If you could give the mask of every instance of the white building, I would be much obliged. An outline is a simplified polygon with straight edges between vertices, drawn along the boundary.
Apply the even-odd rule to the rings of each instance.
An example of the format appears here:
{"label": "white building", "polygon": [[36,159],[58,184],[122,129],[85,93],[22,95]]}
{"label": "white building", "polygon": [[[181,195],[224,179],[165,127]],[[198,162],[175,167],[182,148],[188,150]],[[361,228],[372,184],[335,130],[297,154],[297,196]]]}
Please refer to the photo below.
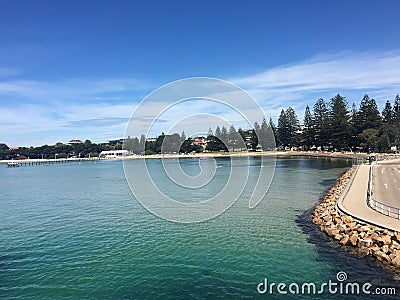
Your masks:
{"label": "white building", "polygon": [[99,155],[100,158],[114,158],[125,157],[129,155],[129,151],[127,150],[113,150],[111,151],[102,151]]}

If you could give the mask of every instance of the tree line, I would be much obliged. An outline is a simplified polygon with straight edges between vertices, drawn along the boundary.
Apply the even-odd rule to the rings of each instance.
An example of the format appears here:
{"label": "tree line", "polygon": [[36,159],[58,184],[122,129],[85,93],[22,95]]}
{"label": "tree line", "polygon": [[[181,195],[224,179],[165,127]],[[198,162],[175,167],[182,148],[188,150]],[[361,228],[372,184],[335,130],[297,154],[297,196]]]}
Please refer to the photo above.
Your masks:
{"label": "tree line", "polygon": [[[375,100],[366,94],[362,99],[358,109],[354,103],[350,109],[345,97],[338,94],[327,102],[321,98],[317,100],[313,107],[306,106],[304,114],[304,121],[301,127],[297,115],[293,108],[283,109],[279,115],[277,127],[275,128],[277,145],[280,147],[300,147],[305,150],[315,149],[343,151],[365,151],[386,152],[391,151],[392,146],[400,147],[400,98],[398,94],[395,98],[393,104],[388,100],[385,104],[384,109],[380,112]],[[272,122],[271,126],[275,126]]]}
{"label": "tree line", "polygon": [[132,138],[128,137],[125,141],[124,148],[135,154],[144,154],[175,153],[184,153],[210,151],[209,152],[252,150],[260,149],[269,150],[275,149],[273,134],[270,126],[264,119],[260,126],[256,121],[253,128],[249,130],[236,129],[233,124],[228,128],[224,126],[217,126],[214,133],[210,126],[207,135],[193,138],[189,137],[187,139],[184,130],[181,135],[175,133],[168,135],[163,133],[155,138],[150,140],[143,135],[139,138],[136,137]]}
{"label": "tree line", "polygon": [[146,139],[145,134],[138,137],[127,137],[123,143],[110,143],[96,144],[88,140],[80,144],[67,144],[59,143],[37,147],[23,147],[16,149],[11,149],[5,144],[0,144],[0,159],[44,158],[93,157],[98,156],[101,151],[126,149],[135,154],[145,155],[161,153],[184,153],[208,151],[213,152],[221,151],[260,150],[267,150],[295,148],[305,150],[316,150],[378,152],[390,152],[392,147],[400,148],[400,95],[395,96],[393,104],[388,99],[381,113],[379,110],[375,100],[366,94],[362,99],[359,108],[353,103],[350,109],[345,97],[338,94],[327,102],[320,97],[311,108],[307,105],[305,109],[303,124],[301,124],[295,110],[291,107],[282,110],[278,118],[277,126],[270,118],[268,123],[265,119],[259,124],[255,122],[253,128],[246,130],[240,128],[237,130],[232,124],[229,128],[217,126],[214,132],[210,127],[205,139],[207,143],[199,143],[194,139],[186,136],[184,132],[167,135],[163,133],[153,139]]}
{"label": "tree line", "polygon": [[183,131],[181,135],[175,133],[170,135],[162,134],[153,139],[146,139],[146,137],[143,133],[140,138],[134,137],[135,138],[128,137],[124,142],[123,149],[127,150],[134,154],[143,155],[143,154],[148,155],[163,153],[177,153],[181,152],[185,153],[194,152],[200,152],[204,149],[201,146],[193,143],[194,141],[191,137],[187,138],[184,132]]}
{"label": "tree line", "polygon": [[33,159],[46,159],[57,158],[80,157],[96,157],[101,151],[106,150],[118,150],[122,149],[122,145],[118,144],[99,144],[93,143],[89,140],[87,140],[80,144],[66,144],[59,142],[54,145],[45,145],[37,147],[20,147],[15,149],[11,149],[5,144],[0,144],[0,159],[24,159],[28,158]]}

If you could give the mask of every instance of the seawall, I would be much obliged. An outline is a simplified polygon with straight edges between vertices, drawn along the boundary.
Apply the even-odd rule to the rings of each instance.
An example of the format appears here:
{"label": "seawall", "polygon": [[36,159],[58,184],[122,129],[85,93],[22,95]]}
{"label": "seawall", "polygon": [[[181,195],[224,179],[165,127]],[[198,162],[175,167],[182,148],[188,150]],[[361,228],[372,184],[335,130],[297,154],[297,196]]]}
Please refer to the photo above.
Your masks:
{"label": "seawall", "polygon": [[360,221],[340,211],[337,207],[337,202],[349,183],[352,176],[357,167],[353,167],[348,170],[339,178],[334,186],[326,193],[321,202],[316,206],[311,215],[312,222],[317,225],[319,229],[335,240],[343,246],[362,256],[367,256],[373,258],[382,265],[396,272],[400,271],[400,233]]}

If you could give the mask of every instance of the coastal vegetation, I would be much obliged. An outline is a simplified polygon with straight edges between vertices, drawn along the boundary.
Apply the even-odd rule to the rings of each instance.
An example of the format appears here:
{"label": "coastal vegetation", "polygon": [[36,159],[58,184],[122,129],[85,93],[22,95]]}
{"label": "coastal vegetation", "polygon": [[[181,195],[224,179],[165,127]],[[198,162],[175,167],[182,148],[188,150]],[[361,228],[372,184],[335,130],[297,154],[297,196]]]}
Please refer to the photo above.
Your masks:
{"label": "coastal vegetation", "polygon": [[5,144],[0,144],[0,159],[48,158],[91,157],[98,156],[101,151],[126,149],[135,154],[181,153],[200,152],[204,151],[211,152],[248,150],[252,151],[271,150],[276,147],[271,141],[274,135],[277,150],[295,149],[306,150],[373,152],[395,152],[400,146],[400,95],[395,96],[393,104],[388,99],[381,113],[375,100],[366,95],[362,98],[359,108],[353,103],[350,109],[346,98],[338,94],[327,102],[321,98],[316,101],[313,107],[306,106],[302,125],[296,112],[292,107],[281,110],[276,126],[271,118],[268,122],[265,118],[259,125],[256,121],[252,129],[236,129],[232,124],[229,129],[217,126],[214,131],[210,128],[206,137],[186,137],[185,132],[167,135],[163,133],[155,138],[149,138],[144,135],[137,137],[128,137],[124,139],[97,144],[87,140],[81,143],[65,144],[60,142],[53,145],[45,145],[38,147],[28,147],[10,148]]}
{"label": "coastal vegetation", "polygon": [[121,148],[120,145],[106,144],[100,144],[92,143],[89,139],[83,142],[78,144],[66,144],[59,142],[54,145],[45,145],[37,147],[26,147],[10,148],[5,144],[0,144],[0,159],[27,159],[25,158],[38,159],[62,158],[77,157],[93,157],[98,156],[99,153],[104,150],[116,150],[117,148]]}

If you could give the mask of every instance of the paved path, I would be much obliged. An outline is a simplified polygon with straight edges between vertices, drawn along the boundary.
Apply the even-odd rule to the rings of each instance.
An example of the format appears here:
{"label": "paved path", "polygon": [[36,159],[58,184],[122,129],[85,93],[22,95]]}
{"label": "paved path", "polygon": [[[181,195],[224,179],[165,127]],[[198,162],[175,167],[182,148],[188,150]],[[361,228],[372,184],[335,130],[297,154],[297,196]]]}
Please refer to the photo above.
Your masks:
{"label": "paved path", "polygon": [[360,165],[358,170],[350,187],[345,195],[343,199],[339,200],[338,205],[341,210],[350,215],[362,221],[373,224],[390,229],[400,231],[400,220],[390,217],[384,215],[370,208],[367,204],[367,196],[369,173],[370,165]]}
{"label": "paved path", "polygon": [[400,164],[380,164],[373,166],[373,181],[372,194],[374,199],[390,206],[396,207],[400,207]]}

